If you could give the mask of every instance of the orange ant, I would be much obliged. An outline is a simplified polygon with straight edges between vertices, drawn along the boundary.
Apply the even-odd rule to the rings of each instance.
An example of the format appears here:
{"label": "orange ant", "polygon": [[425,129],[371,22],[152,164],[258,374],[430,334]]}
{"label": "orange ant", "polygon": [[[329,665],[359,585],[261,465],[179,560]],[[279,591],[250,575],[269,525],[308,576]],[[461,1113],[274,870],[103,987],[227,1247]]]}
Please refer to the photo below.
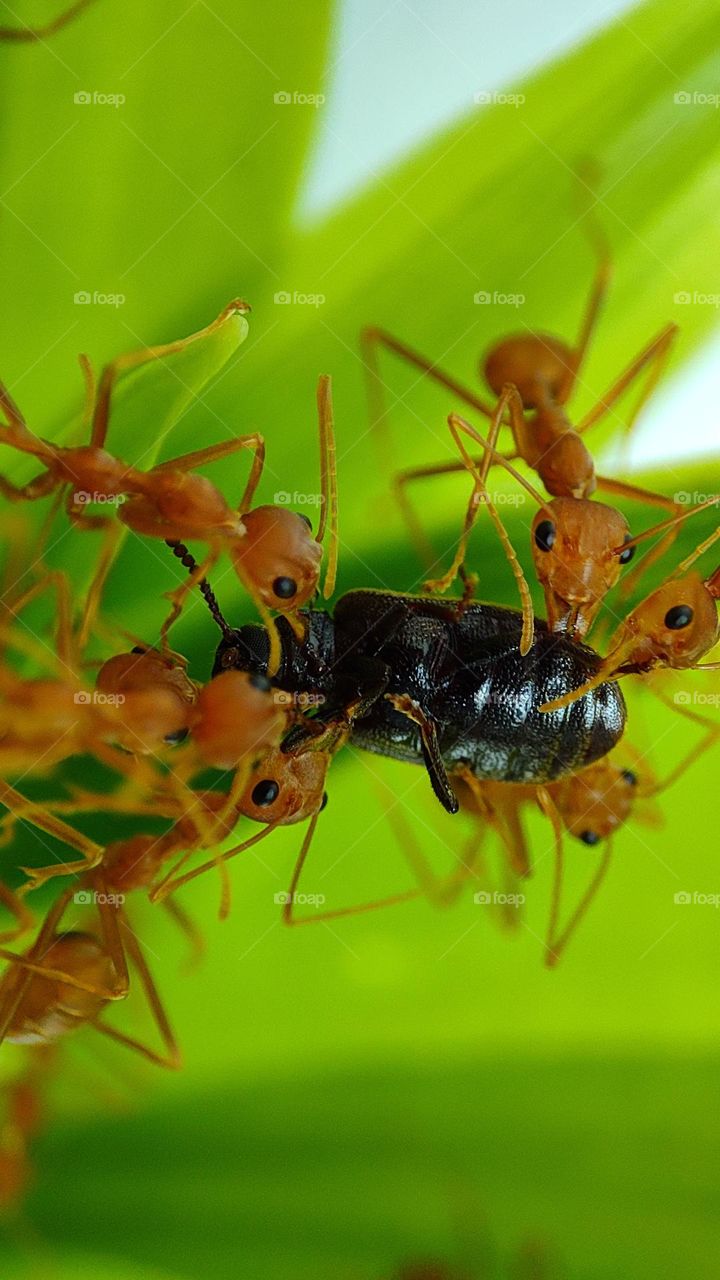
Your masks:
{"label": "orange ant", "polygon": [[85,9],[95,2],[95,0],[75,0],[75,2],[53,19],[40,26],[0,27],[0,41],[17,42],[40,42],[52,36],[59,30],[71,22]]}
{"label": "orange ant", "polygon": [[647,674],[659,668],[713,670],[720,668],[719,662],[701,663],[699,659],[712,650],[720,639],[720,624],[716,604],[720,596],[720,568],[704,579],[692,567],[696,560],[720,538],[719,527],[695,549],[659,587],[648,595],[620,624],[610,642],[610,651],[593,678],[571,693],[542,705],[540,711],[550,711],[566,706],[601,682],[618,679],[624,674]]}
{"label": "orange ant", "polygon": [[[317,397],[321,450],[322,509],[318,534],[314,539],[307,519],[279,506],[250,507],[264,468],[265,442],[258,432],[242,436],[163,462],[144,472],[123,462],[105,450],[112,391],[119,374],[148,362],[170,356],[220,327],[232,314],[247,315],[248,303],[234,299],[211,325],[186,339],[121,356],[105,366],[95,395],[88,376],[90,439],[89,445],[65,448],[33,435],[7,390],[0,383],[0,404],[8,423],[0,429],[0,442],[40,459],[45,469],[26,485],[17,486],[0,476],[0,491],[12,501],[40,499],[54,492],[67,492],[66,512],[78,527],[108,529],[109,517],[88,515],[88,500],[124,499],[117,514],[121,522],[137,534],[164,539],[180,557],[187,554],[183,541],[197,539],[208,543],[208,555],[177,591],[168,594],[173,607],[161,630],[164,645],[168,631],[180,614],[185,597],[216,561],[224,545],[229,551],[235,570],[269,626],[271,608],[286,615],[299,631],[298,611],[318,589],[323,538],[329,529],[328,566],[323,591],[327,599],[334,589],[337,560],[337,496],[334,435],[330,378],[319,378]],[[214,484],[194,469],[227,457],[244,448],[253,451],[250,476],[237,509],[231,508]]]}
{"label": "orange ant", "polygon": [[[50,908],[33,945],[22,956],[0,948],[0,952],[11,964],[0,981],[0,1042],[43,1046],[55,1044],[81,1025],[93,1025],[100,1033],[134,1050],[156,1065],[177,1069],[180,1064],[179,1052],[156,988],[140,946],[126,918],[122,902],[110,900],[107,894],[95,895],[102,937],[83,931],[58,931],[62,919],[76,890],[69,887]],[[129,991],[128,956],[136,969],[165,1052],[159,1052],[102,1021],[101,1015],[109,1003],[125,999]]]}
{"label": "orange ant", "polygon": [[[497,462],[521,459],[537,473],[551,496],[582,499],[590,497],[596,489],[653,503],[674,511],[676,506],[671,500],[596,474],[593,461],[582,435],[613,409],[620,397],[646,369],[650,374],[626,427],[629,431],[659,380],[678,329],[675,324],[666,325],[617,378],[574,428],[564,410],[580,375],[608,287],[610,275],[609,250],[603,233],[593,220],[588,230],[598,262],[576,343],[573,347],[553,335],[529,331],[503,339],[490,348],[482,363],[485,379],[497,398],[510,383],[518,391],[518,410],[509,418],[516,451],[492,459]],[[376,352],[384,346],[470,407],[492,420],[494,409],[434,363],[382,329],[367,326],[360,336],[373,401],[381,387]],[[433,468],[421,468],[403,474],[401,486],[413,478],[458,470],[457,463]],[[384,418],[384,408],[376,403],[374,417],[376,423]],[[589,185],[578,175],[589,192]]]}
{"label": "orange ant", "polygon": [[54,1046],[34,1047],[30,1053],[24,1070],[16,1077],[6,1082],[2,1090],[5,1096],[4,1119],[0,1127],[0,1211],[14,1209],[23,1199],[33,1175],[29,1151],[31,1142],[41,1127],[43,1119],[43,1107],[42,1096],[49,1066],[54,1056]]}

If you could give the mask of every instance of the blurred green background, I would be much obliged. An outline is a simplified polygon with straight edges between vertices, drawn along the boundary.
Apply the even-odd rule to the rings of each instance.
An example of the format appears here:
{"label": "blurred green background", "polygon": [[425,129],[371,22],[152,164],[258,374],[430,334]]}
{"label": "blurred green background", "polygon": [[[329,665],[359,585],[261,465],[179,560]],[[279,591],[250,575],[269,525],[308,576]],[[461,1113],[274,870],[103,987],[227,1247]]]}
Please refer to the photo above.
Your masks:
{"label": "blurred green background", "polygon": [[[269,441],[262,498],[318,492],[314,390],[319,372],[334,375],[341,512],[341,590],[360,585],[413,590],[424,575],[387,493],[391,467],[447,458],[446,397],[388,358],[393,458],[370,439],[357,333],[366,322],[383,324],[475,386],[479,354],[500,334],[525,325],[573,336],[594,265],[573,200],[572,166],[589,155],[601,166],[599,215],[610,239],[616,276],[573,408],[580,416],[668,318],[681,321],[676,369],[713,333],[716,308],[675,302],[678,293],[711,294],[720,248],[717,112],[702,100],[720,81],[714,4],[648,3],[507,91],[523,94],[524,104],[475,107],[320,219],[297,214],[326,109],[301,98],[331,94],[335,19],[331,5],[255,7],[226,0],[100,0],[48,44],[0,47],[0,238],[2,375],[33,428],[53,439],[77,438],[82,389],[76,356],[86,350],[97,367],[116,353],[176,338],[206,325],[234,295],[252,302],[248,338],[126,380],[108,443],[131,462],[166,456],[257,428]],[[293,932],[282,930],[275,895],[286,888],[301,832],[289,829],[233,865],[233,915],[220,926],[214,876],[196,881],[182,899],[208,939],[204,963],[188,974],[183,943],[160,912],[141,900],[132,915],[186,1055],[183,1073],[166,1078],[83,1033],[67,1051],[49,1102],[51,1123],[36,1145],[37,1178],[24,1212],[2,1231],[2,1275],[140,1277],[388,1278],[403,1261],[436,1257],[481,1277],[715,1277],[718,1245],[718,915],[711,906],[676,906],[676,892],[716,893],[715,760],[707,755],[675,789],[645,807],[616,841],[614,864],[600,899],[556,973],[541,964],[551,876],[551,834],[539,818],[528,818],[536,865],[517,927],[503,929],[470,895],[450,912],[419,903]],[[405,889],[411,880],[384,813],[383,795],[400,803],[437,870],[447,870],[468,827],[436,814],[422,772],[347,750],[338,762],[304,884],[334,907]],[[128,537],[107,590],[106,616],[152,643],[180,570],[159,547]],[[631,745],[661,778],[698,733],[636,687],[627,687]],[[710,493],[717,484],[717,461],[682,461],[693,419],[678,421],[677,458],[642,479],[663,492]],[[422,517],[444,557],[455,534],[467,487],[452,481],[420,490]],[[472,545],[481,598],[514,603],[512,579],[489,530],[481,526]],[[199,679],[207,678],[217,637],[200,603],[193,604],[173,636]],[[80,595],[97,547],[93,535],[66,537],[60,524],[51,559],[69,569]],[[567,903],[575,900],[595,866],[596,852],[568,844]],[[231,620],[252,617],[231,572],[221,565],[212,580]],[[44,852],[29,829],[4,855],[8,874]],[[508,527],[527,568],[530,512],[508,504]],[[714,696],[710,677],[685,674],[662,682],[663,691]],[[47,18],[49,4],[0,5],[0,25]],[[478,291],[524,294],[523,312],[473,302]],[[242,490],[244,460],[210,473],[231,497]],[[139,999],[109,1015],[128,1030],[146,1026]],[[621,438],[625,403],[594,439],[604,449]],[[536,1242],[544,1270],[520,1269],[527,1242]],[[713,521],[700,519],[678,542],[688,552]],[[23,460],[3,454],[3,473],[25,475]],[[6,1046],[2,1070],[14,1074],[22,1053]],[[628,508],[634,529],[653,523],[646,510]]]}

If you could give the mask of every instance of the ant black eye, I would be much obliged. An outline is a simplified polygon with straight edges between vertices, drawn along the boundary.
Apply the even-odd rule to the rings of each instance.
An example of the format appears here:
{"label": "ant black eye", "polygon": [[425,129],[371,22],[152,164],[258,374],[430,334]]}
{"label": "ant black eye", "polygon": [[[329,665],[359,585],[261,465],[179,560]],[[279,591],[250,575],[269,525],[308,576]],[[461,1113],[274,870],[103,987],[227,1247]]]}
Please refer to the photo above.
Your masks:
{"label": "ant black eye", "polygon": [[327,804],[328,800],[328,793],[324,791],[321,803],[319,808],[319,812],[322,812],[325,808]]}
{"label": "ant black eye", "polygon": [[169,734],[164,737],[164,742],[169,745],[176,745],[184,741],[189,736],[189,728],[185,727],[177,731]]}
{"label": "ant black eye", "polygon": [[237,648],[230,648],[223,653],[221,659],[221,665],[224,667],[234,667],[237,661],[239,652]]}
{"label": "ant black eye", "polygon": [[588,846],[594,846],[598,844],[601,838],[599,834],[591,830],[587,830],[579,834],[579,839]]}
{"label": "ant black eye", "polygon": [[665,616],[664,622],[666,627],[673,630],[682,629],[689,625],[693,619],[694,615],[692,608],[686,605],[677,605],[670,609]]}
{"label": "ant black eye", "polygon": [[134,646],[131,651],[134,654],[140,655],[144,655],[147,651],[146,647],[142,646]]}
{"label": "ant black eye", "polygon": [[[626,564],[635,556],[636,546],[632,545],[620,553],[619,557],[619,561],[622,565]],[[630,535],[627,535],[624,541],[627,542],[631,541]]]}
{"label": "ant black eye", "polygon": [[631,786],[637,785],[637,775],[632,771],[628,769],[624,769],[621,773],[622,778]]}
{"label": "ant black eye", "polygon": [[308,516],[302,513],[297,513],[299,518],[304,522],[310,531],[312,531],[312,523]]}
{"label": "ant black eye", "polygon": [[276,781],[269,779],[265,779],[258,783],[253,790],[251,795],[251,799],[254,805],[258,807],[265,807],[271,805],[277,798],[280,792],[280,787]]}
{"label": "ant black eye", "polygon": [[271,687],[271,683],[267,676],[266,676],[261,673],[252,673],[249,678],[249,683],[255,688],[264,692],[270,691]]}
{"label": "ant black eye", "polygon": [[552,549],[556,536],[556,528],[552,521],[548,520],[544,520],[537,525],[534,536],[536,544],[543,551],[548,552]]}
{"label": "ant black eye", "polygon": [[294,579],[286,576],[279,576],[274,581],[272,585],[273,592],[279,599],[291,599],[297,592],[297,584]]}

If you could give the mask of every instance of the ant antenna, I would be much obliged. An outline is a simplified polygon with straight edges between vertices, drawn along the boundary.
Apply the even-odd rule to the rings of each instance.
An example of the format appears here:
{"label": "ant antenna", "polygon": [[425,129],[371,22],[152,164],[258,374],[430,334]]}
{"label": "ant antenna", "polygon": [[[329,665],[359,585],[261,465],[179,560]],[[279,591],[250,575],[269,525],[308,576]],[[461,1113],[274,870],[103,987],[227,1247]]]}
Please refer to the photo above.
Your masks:
{"label": "ant antenna", "polygon": [[[202,577],[197,584],[207,604],[212,617],[222,632],[226,640],[234,640],[234,633],[225,619],[221,611],[215,595],[207,579]],[[197,562],[192,554],[181,541],[165,539],[166,544],[181,563],[192,574],[197,568]]]}

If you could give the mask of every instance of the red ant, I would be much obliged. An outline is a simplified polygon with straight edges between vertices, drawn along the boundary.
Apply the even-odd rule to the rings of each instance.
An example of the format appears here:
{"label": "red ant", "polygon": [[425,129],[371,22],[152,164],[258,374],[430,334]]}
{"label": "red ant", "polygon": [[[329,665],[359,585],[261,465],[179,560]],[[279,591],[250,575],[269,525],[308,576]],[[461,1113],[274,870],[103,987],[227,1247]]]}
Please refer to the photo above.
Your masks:
{"label": "red ant", "polygon": [[[99,894],[96,899],[102,937],[79,931],[59,931],[59,926],[76,889],[72,887],[64,891],[49,910],[36,939],[28,951],[21,955],[1,949],[0,954],[10,961],[10,966],[0,981],[0,1042],[45,1046],[54,1044],[82,1025],[91,1025],[104,1035],[132,1049],[155,1064],[176,1069],[180,1064],[179,1052],[153,980],[139,944],[119,902],[110,902],[107,895]],[[165,1050],[161,1053],[100,1020],[107,1004],[126,998],[129,990],[128,956],[135,968]]]}
{"label": "red ant", "polygon": [[[118,518],[136,533],[169,541],[180,555],[186,551],[181,542],[198,538],[209,545],[207,560],[170,597],[173,607],[161,630],[164,642],[189,590],[215,563],[223,546],[228,547],[236,572],[269,625],[269,607],[284,613],[299,631],[298,609],[317,591],[322,553],[320,544],[329,528],[330,547],[324,593],[327,598],[334,589],[337,558],[337,501],[334,440],[330,378],[320,377],[317,396],[321,449],[322,512],[318,534],[314,539],[306,519],[279,506],[249,509],[263,471],[265,448],[263,437],[256,433],[239,437],[161,463],[146,473],[121,461],[105,450],[113,387],[120,373],[173,354],[214,331],[232,314],[245,315],[250,309],[244,301],[234,299],[211,325],[186,339],[118,357],[104,368],[91,414],[90,444],[66,449],[32,434],[6,388],[0,386],[0,403],[8,422],[0,431],[0,442],[40,459],[45,469],[31,482],[18,487],[0,476],[0,491],[12,501],[36,499],[67,490],[66,513],[79,528],[108,528],[108,518],[88,515],[86,494],[103,499],[124,498]],[[218,489],[194,469],[227,457],[244,448],[253,452],[252,470],[238,508],[232,509]]]}
{"label": "red ant", "polygon": [[720,662],[700,663],[699,659],[712,650],[720,639],[720,622],[717,611],[717,602],[720,597],[720,568],[704,579],[692,567],[696,560],[720,538],[720,527],[685,558],[670,577],[640,603],[620,624],[610,642],[610,651],[593,678],[571,693],[542,705],[540,711],[551,711],[566,706],[598,684],[628,674],[647,674],[659,668],[714,670],[720,668]]}

